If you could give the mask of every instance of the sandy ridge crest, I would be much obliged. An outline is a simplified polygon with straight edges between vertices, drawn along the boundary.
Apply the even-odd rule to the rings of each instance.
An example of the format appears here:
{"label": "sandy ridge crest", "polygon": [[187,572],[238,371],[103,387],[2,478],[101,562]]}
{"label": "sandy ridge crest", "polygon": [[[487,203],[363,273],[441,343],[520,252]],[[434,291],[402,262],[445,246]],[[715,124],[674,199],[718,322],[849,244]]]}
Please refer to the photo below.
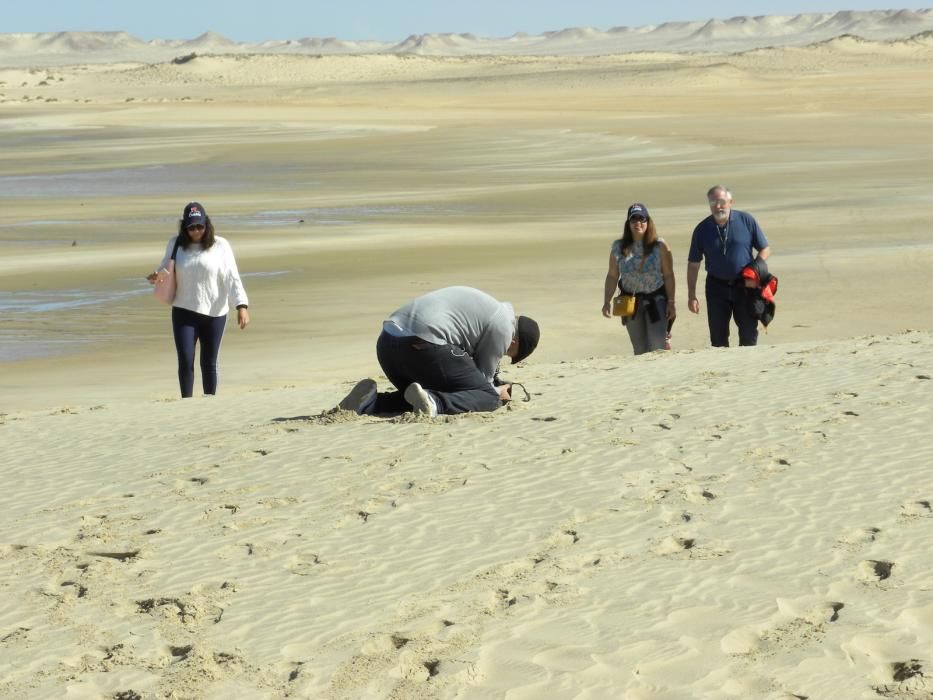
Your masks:
{"label": "sandy ridge crest", "polygon": [[748,16],[635,27],[616,27],[606,30],[590,27],[574,27],[535,35],[517,34],[503,38],[454,33],[412,35],[398,42],[358,41],[312,37],[241,44],[211,31],[190,40],[161,40],[144,41],[125,32],[75,32],[0,34],[0,65],[13,66],[40,65],[48,66],[87,63],[109,63],[121,61],[164,62],[195,53],[364,54],[374,53],[458,56],[475,55],[597,55],[646,51],[699,52],[743,51],[768,46],[802,46],[848,34],[871,40],[890,41],[933,30],[933,10],[881,10],[856,12],[816,13],[780,16]]}

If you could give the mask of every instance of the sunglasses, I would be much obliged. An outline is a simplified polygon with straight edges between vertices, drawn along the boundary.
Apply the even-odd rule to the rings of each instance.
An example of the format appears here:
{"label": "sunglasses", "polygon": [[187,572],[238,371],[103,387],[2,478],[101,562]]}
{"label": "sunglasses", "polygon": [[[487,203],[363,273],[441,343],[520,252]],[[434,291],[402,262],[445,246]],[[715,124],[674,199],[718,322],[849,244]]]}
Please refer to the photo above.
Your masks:
{"label": "sunglasses", "polygon": [[188,226],[187,225],[186,230],[191,231],[205,230],[205,228],[206,228],[204,224],[192,224]]}
{"label": "sunglasses", "polygon": [[647,221],[648,220],[644,217],[640,216],[632,216],[629,220],[630,222],[643,223]]}

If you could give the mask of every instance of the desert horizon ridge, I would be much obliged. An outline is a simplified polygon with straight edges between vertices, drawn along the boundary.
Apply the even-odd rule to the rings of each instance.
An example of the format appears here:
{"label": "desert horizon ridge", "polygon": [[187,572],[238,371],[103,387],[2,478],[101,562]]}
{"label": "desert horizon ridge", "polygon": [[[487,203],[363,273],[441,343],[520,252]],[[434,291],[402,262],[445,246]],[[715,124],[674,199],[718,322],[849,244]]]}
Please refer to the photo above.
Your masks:
{"label": "desert horizon ridge", "polygon": [[[933,315],[933,141],[933,36],[921,28],[930,11],[827,15],[817,27],[903,27],[908,37],[837,35],[798,45],[755,47],[731,37],[793,28],[787,18],[712,23],[707,47],[585,54],[622,43],[584,30],[564,33],[562,55],[270,52],[179,47],[114,49],[111,34],[92,52],[73,34],[0,38],[0,623],[0,698],[20,700],[449,700],[802,700],[933,700],[933,439]],[[372,376],[385,388],[373,347],[385,315],[420,293],[456,283],[479,287],[541,323],[541,344],[525,362],[502,371],[532,394],[495,412],[442,418],[358,416],[331,410],[359,379]],[[179,399],[169,312],[146,283],[191,200],[200,201],[233,249],[250,299],[251,326],[225,330],[217,396]],[[755,348],[710,349],[705,315],[687,312],[686,259],[692,229],[709,212],[705,193],[722,182],[760,223],[773,249],[768,268],[780,278],[775,319]],[[633,357],[625,329],[600,314],[609,251],[632,201],[644,202],[673,253],[677,285],[673,351]]]}
{"label": "desert horizon ridge", "polygon": [[520,33],[500,38],[453,32],[410,35],[399,42],[311,37],[238,43],[212,31],[189,40],[141,39],[122,31],[92,32],[0,33],[0,66],[61,65],[68,63],[159,62],[183,58],[191,53],[234,54],[242,53],[335,55],[346,54],[386,54],[452,56],[487,55],[514,56],[581,56],[641,52],[712,53],[749,51],[758,48],[808,45],[846,36],[875,41],[903,40],[933,31],[933,9],[894,9],[787,15],[739,16],[631,27],[619,26],[604,30],[592,27],[570,27],[535,35]]}

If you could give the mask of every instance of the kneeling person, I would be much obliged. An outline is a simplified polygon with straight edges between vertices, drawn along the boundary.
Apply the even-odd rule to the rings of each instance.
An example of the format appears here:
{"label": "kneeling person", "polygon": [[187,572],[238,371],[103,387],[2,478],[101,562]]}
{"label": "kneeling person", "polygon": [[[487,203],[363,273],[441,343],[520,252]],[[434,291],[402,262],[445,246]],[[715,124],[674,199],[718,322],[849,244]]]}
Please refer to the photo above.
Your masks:
{"label": "kneeling person", "polygon": [[539,326],[529,317],[515,315],[511,304],[498,301],[484,292],[470,287],[456,286],[439,289],[418,297],[393,313],[385,321],[376,345],[377,358],[384,373],[398,391],[378,393],[375,380],[364,379],[340,402],[339,408],[363,414],[414,412],[430,415],[493,411],[509,399],[510,384],[494,386],[494,378],[502,356],[509,356],[514,364],[528,357],[536,348],[539,338]]}

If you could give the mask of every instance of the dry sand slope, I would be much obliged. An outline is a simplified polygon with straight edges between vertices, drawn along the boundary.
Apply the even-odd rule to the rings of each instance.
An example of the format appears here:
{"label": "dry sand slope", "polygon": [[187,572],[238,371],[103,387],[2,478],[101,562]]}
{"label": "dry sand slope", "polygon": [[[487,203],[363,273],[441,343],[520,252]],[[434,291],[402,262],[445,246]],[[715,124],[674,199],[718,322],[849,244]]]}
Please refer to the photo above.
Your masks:
{"label": "dry sand slope", "polygon": [[843,341],[534,365],[514,371],[535,397],[498,414],[422,420],[320,415],[346,387],[330,385],[257,391],[244,397],[63,406],[52,412],[6,414],[0,423],[6,461],[0,570],[0,697],[527,698],[931,698],[933,604],[928,553],[933,545],[933,444],[930,440],[933,333],[917,333]]}

